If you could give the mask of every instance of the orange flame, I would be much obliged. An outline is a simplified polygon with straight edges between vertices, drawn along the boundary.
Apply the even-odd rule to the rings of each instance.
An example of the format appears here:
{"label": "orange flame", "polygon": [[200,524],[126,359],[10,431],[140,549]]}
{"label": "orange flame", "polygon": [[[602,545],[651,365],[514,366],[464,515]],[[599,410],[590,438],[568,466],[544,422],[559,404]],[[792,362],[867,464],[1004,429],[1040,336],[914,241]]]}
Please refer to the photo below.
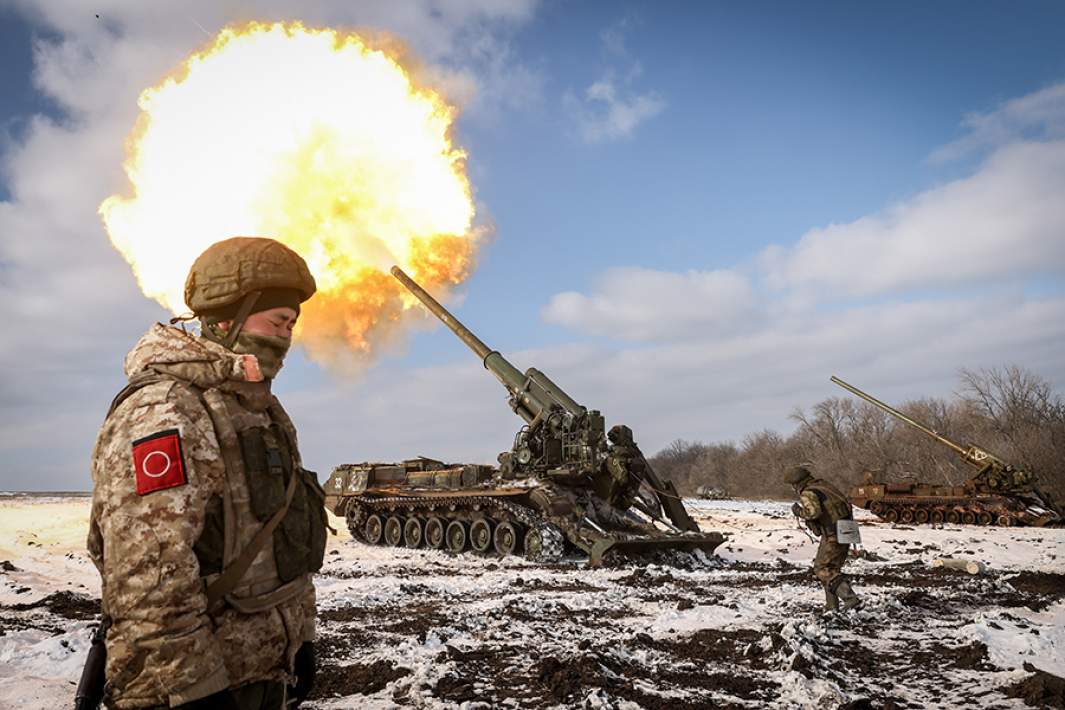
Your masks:
{"label": "orange flame", "polygon": [[297,333],[313,359],[331,365],[363,364],[396,335],[413,300],[386,272],[395,263],[437,294],[465,280],[472,268],[479,237],[463,151],[453,145],[450,134],[457,110],[431,89],[418,85],[396,54],[371,48],[360,35],[293,24],[253,24],[223,29],[206,48],[188,57],[172,75],[139,96],[140,116],[128,143],[127,171],[133,195],[111,195],[99,210],[112,242],[130,264],[144,293],[176,314],[184,312],[183,283],[192,260],[210,244],[237,234],[274,236],[305,257],[318,283],[319,293],[305,305]]}

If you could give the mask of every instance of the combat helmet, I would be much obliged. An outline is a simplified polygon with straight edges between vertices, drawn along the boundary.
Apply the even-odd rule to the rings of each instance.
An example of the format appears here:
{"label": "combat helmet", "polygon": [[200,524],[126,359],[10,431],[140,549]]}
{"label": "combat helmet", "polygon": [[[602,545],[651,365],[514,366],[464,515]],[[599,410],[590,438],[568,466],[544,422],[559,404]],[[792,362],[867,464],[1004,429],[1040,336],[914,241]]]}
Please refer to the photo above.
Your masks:
{"label": "combat helmet", "polygon": [[[223,345],[231,347],[245,320],[250,313],[278,306],[290,306],[299,311],[299,304],[310,298],[316,291],[316,284],[304,259],[293,250],[273,239],[262,237],[233,237],[213,244],[197,257],[189,271],[184,292],[187,307],[207,326],[225,320],[233,321]],[[204,328],[205,335],[209,334],[209,328]]]}
{"label": "combat helmet", "polygon": [[793,486],[797,486],[809,479],[813,478],[812,474],[806,465],[797,465],[788,470],[783,477],[784,482]]}

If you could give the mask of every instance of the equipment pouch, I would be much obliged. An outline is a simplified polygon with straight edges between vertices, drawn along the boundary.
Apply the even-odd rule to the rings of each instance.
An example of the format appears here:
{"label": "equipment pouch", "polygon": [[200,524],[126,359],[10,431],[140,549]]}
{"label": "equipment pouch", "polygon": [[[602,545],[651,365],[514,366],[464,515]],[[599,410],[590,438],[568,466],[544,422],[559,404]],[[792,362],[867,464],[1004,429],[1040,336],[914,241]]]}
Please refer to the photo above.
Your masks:
{"label": "equipment pouch", "polygon": [[326,514],[324,504],[324,491],[318,483],[316,473],[300,468],[294,473],[303,485],[298,486],[288,512],[275,533],[274,551],[279,577],[283,582],[288,582],[302,574],[317,571],[323,563],[326,543]]}
{"label": "equipment pouch", "polygon": [[860,544],[861,541],[858,524],[852,520],[839,520],[836,524],[837,541],[841,544]]}
{"label": "equipment pouch", "polygon": [[266,430],[260,426],[239,432],[240,445],[245,467],[252,511],[260,523],[268,520],[284,505],[286,484],[285,469],[292,467],[276,446],[268,446],[264,435]]}
{"label": "equipment pouch", "polygon": [[310,495],[308,497],[308,516],[310,527],[310,554],[308,560],[308,572],[315,572],[320,569],[324,559],[326,544],[326,532],[328,525],[328,519],[325,506],[325,491],[319,483],[316,473],[305,469],[301,469],[307,482]]}

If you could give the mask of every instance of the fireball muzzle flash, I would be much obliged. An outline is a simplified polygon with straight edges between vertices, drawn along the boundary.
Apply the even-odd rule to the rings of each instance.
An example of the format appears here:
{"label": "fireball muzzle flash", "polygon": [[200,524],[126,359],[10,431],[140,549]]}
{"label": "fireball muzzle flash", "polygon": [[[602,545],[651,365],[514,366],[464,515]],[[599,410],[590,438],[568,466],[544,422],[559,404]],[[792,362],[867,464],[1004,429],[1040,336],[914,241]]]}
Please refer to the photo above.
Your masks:
{"label": "fireball muzzle flash", "polygon": [[111,195],[99,208],[112,243],[129,262],[143,292],[177,315],[187,310],[183,300],[183,279],[196,256],[212,243],[237,235],[269,235],[304,256],[319,286],[319,293],[304,305],[296,334],[313,360],[342,369],[356,368],[372,359],[410,317],[424,318],[387,271],[395,262],[436,292],[444,293],[469,277],[478,243],[464,153],[449,136],[458,110],[432,89],[420,84],[399,59],[372,47],[357,34],[290,24],[252,24],[226,28],[138,99],[141,113],[129,139],[125,169],[131,185],[125,194]]}

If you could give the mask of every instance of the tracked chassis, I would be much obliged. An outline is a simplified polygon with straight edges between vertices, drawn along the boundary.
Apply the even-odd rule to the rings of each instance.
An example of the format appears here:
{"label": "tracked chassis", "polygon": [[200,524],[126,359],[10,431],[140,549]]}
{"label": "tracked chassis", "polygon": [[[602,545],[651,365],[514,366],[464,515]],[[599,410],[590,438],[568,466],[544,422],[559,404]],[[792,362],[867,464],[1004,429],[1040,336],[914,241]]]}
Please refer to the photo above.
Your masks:
{"label": "tracked chassis", "polygon": [[476,465],[450,465],[423,457],[396,464],[358,464],[337,467],[326,484],[327,503],[336,515],[343,516],[353,537],[368,544],[504,555],[521,555],[537,561],[558,561],[568,550],[586,553],[592,564],[598,564],[607,554],[627,554],[661,550],[701,550],[710,554],[725,538],[719,533],[681,533],[663,530],[634,516],[613,515],[607,520],[590,515],[573,493],[548,481],[506,481],[495,468]]}
{"label": "tracked chassis", "polygon": [[995,525],[1000,526],[1055,526],[1061,524],[1061,517],[1036,495],[980,493],[967,490],[965,486],[934,486],[918,483],[871,483],[852,488],[849,497],[854,505],[867,509],[882,519],[890,523]]}

